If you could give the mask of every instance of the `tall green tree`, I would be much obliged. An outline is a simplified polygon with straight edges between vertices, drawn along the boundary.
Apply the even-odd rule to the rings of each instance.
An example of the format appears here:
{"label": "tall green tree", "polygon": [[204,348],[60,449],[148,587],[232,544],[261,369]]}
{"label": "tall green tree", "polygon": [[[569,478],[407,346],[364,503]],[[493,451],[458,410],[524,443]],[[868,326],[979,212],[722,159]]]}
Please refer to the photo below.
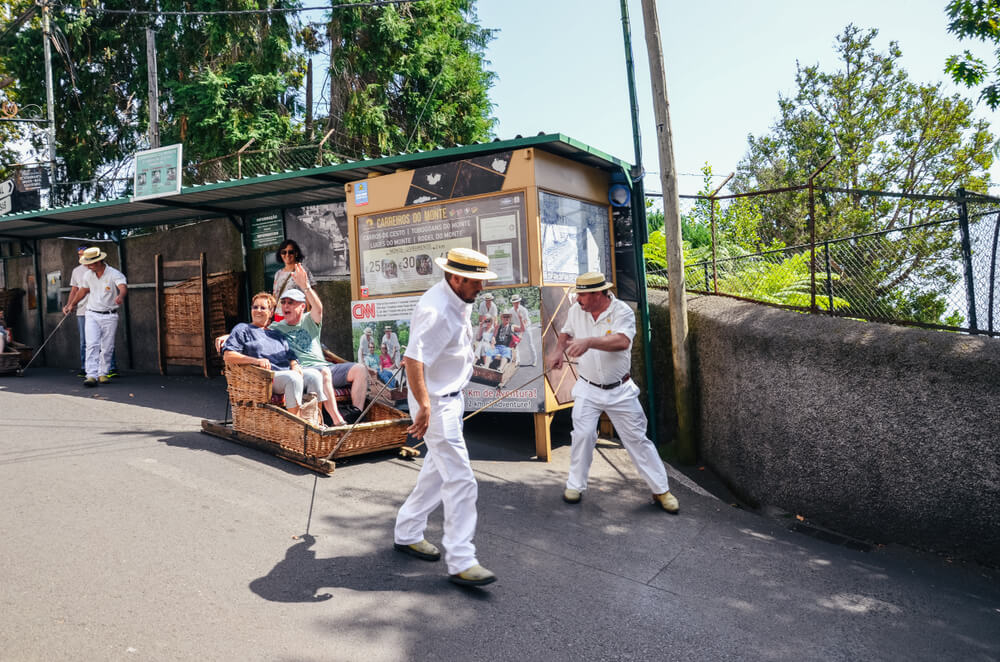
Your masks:
{"label": "tall green tree", "polygon": [[[973,105],[963,97],[942,94],[939,84],[913,83],[901,66],[902,53],[894,41],[883,52],[875,48],[876,31],[849,25],[835,40],[838,68],[826,72],[817,65],[797,67],[795,95],[779,97],[779,117],[768,135],[749,137],[748,149],[732,186],[737,191],[772,189],[805,184],[809,176],[832,156],[833,160],[816,180],[817,185],[910,194],[949,195],[960,185],[971,191],[986,192],[993,140],[985,121],[973,118]],[[938,301],[957,278],[950,266],[958,251],[951,227],[932,226],[858,246],[849,264],[838,264],[844,296],[858,306],[879,305],[912,320],[940,322]],[[829,192],[816,194],[816,234],[820,241],[956,217],[956,208],[947,202]],[[776,194],[755,199],[761,213],[760,237],[765,241],[779,240],[790,246],[809,242],[808,197],[802,192]]]}
{"label": "tall green tree", "polygon": [[[335,9],[325,33],[299,21],[295,12],[191,14],[299,7],[298,0],[157,0],[158,15],[130,13],[137,5],[131,0],[69,0],[53,7],[54,61],[58,158],[62,165],[61,179],[78,181],[124,172],[134,151],[146,148],[148,123],[145,28],[154,27],[157,37],[161,143],[183,142],[187,163],[231,154],[252,138],[256,149],[273,149],[308,141],[303,125],[305,57],[329,49],[333,96],[327,125],[336,130],[326,147],[354,158],[486,140],[493,124],[487,92],[494,75],[484,69],[483,48],[492,33],[477,26],[473,0],[432,0],[396,5]],[[0,73],[9,72],[17,82],[5,90],[8,100],[45,105],[41,23],[37,14],[26,26],[11,36],[0,50]],[[32,5],[35,0],[9,0],[4,10],[12,16]],[[44,137],[39,131],[31,141],[37,154],[44,154]]]}
{"label": "tall green tree", "polygon": [[372,157],[435,147],[465,144],[489,139],[494,122],[487,93],[496,75],[487,70],[483,52],[493,33],[477,25],[474,0],[428,0],[373,8],[336,10],[327,26],[330,49],[330,111],[326,119],[327,129],[334,129],[338,145],[350,155]]}
{"label": "tall green tree", "polygon": [[949,19],[947,30],[962,39],[980,40],[994,46],[995,61],[989,64],[966,49],[961,55],[952,55],[946,60],[945,69],[956,83],[972,88],[980,88],[979,101],[985,101],[991,110],[996,110],[1000,103],[1000,3],[996,0],[951,0],[947,5],[946,11]]}

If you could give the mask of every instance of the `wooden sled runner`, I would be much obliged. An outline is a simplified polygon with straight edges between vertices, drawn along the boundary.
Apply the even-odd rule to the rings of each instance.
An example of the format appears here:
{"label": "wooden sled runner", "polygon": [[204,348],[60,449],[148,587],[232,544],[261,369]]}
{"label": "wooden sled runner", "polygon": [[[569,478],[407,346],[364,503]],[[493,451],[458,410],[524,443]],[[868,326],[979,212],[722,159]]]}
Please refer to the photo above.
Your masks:
{"label": "wooden sled runner", "polygon": [[318,403],[303,404],[301,416],[293,415],[272,401],[272,372],[252,365],[226,365],[229,398],[232,411],[232,425],[219,421],[202,420],[202,432],[264,451],[322,473],[332,473],[336,463],[325,458],[336,449],[333,460],[354,455],[399,448],[405,455],[406,431],[412,420],[404,413],[378,400],[373,404],[362,422],[354,426],[322,427]]}

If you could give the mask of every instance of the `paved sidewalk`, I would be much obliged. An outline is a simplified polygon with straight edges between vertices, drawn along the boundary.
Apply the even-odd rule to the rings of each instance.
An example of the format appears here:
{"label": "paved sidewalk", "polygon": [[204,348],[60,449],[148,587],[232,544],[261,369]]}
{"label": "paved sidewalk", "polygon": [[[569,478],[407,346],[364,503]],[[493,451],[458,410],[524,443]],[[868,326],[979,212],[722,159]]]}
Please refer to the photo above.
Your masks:
{"label": "paved sidewalk", "polygon": [[[362,456],[319,478],[294,464],[200,433],[200,418],[221,418],[225,410],[224,384],[220,378],[132,376],[91,391],[66,371],[32,368],[24,378],[0,378],[0,479],[4,501],[0,516],[0,660],[295,660],[547,660],[1000,660],[1000,573],[898,548],[861,551],[790,531],[786,522],[743,511],[706,493],[668,466],[682,514],[672,517],[653,507],[625,452],[615,444],[601,442],[590,489],[578,507],[560,500],[568,462],[568,430],[557,428],[552,463],[533,462],[532,426],[528,417],[487,414],[468,421],[467,437],[480,484],[477,545],[482,562],[499,575],[499,582],[482,590],[457,588],[446,581],[444,563],[427,563],[398,554],[391,548],[394,514],[413,485],[421,460],[406,461],[391,453]],[[428,538],[440,542],[441,511],[433,516]]]}

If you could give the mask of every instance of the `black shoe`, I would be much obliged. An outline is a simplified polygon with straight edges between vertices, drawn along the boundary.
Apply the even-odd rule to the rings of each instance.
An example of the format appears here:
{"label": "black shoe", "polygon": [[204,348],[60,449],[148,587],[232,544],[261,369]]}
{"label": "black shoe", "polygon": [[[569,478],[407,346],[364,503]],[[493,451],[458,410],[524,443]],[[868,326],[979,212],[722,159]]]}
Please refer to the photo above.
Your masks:
{"label": "black shoe", "polygon": [[75,376],[82,378],[86,378],[87,375],[85,370],[78,370],[78,371]]}
{"label": "black shoe", "polygon": [[106,374],[107,377],[112,378],[118,378],[121,376],[118,372],[117,370],[113,369]]}
{"label": "black shoe", "polygon": [[98,380],[92,377],[88,377],[83,383],[84,386],[89,387],[96,387],[98,384]]}

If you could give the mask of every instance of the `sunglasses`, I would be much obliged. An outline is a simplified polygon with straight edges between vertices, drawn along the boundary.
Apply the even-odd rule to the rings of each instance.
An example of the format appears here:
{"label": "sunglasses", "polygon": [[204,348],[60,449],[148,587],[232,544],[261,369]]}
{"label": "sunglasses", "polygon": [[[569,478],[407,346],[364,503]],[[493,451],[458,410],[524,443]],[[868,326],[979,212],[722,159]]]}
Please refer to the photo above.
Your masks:
{"label": "sunglasses", "polygon": [[298,253],[297,252],[291,249],[287,249],[287,250],[280,251],[281,256],[282,255],[290,255],[294,256]]}

